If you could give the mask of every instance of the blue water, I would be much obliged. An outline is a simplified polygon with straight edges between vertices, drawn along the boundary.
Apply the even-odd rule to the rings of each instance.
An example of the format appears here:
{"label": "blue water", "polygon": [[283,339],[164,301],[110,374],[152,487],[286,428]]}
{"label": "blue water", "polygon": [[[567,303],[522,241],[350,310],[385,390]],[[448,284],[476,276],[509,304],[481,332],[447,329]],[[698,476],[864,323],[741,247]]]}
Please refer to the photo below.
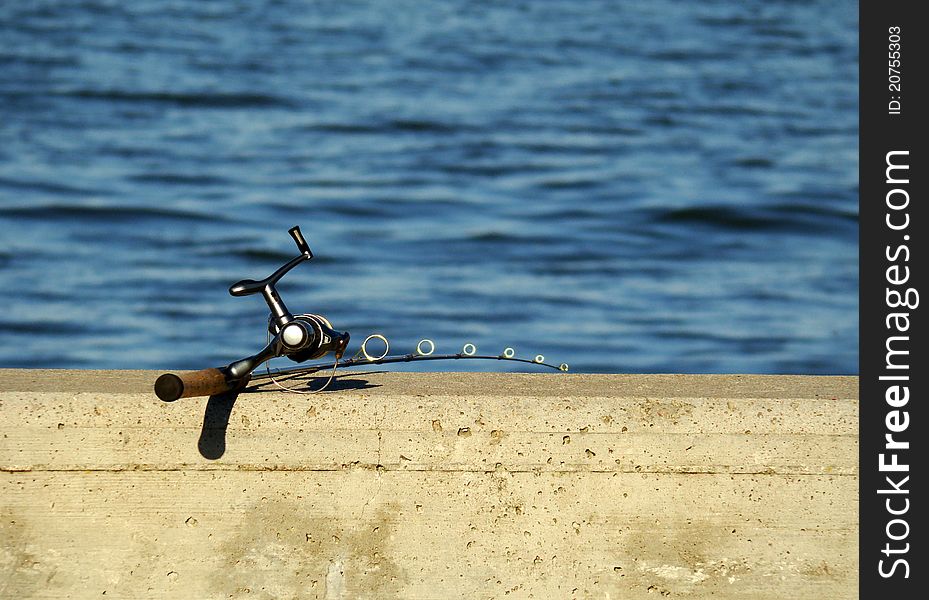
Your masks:
{"label": "blue water", "polygon": [[[321,313],[353,336],[352,352],[368,333],[383,332],[397,351],[410,351],[422,336],[435,340],[438,352],[457,352],[466,341],[491,354],[508,347],[586,372],[857,373],[858,6],[855,2],[637,1],[438,2],[76,0],[0,3],[0,367],[197,368],[222,365],[260,349],[267,310],[260,297],[232,298],[226,288],[241,278],[262,278],[296,253],[286,229],[299,223],[317,257],[288,274],[280,290],[291,311]],[[507,369],[511,364],[460,362],[417,363],[416,369]]]}

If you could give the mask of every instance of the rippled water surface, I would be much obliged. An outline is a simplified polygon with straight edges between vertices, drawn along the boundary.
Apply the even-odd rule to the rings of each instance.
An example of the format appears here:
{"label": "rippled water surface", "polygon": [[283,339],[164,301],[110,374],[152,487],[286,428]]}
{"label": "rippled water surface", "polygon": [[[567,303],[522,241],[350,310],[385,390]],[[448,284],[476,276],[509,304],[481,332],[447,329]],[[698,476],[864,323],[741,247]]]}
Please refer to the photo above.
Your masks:
{"label": "rippled water surface", "polygon": [[[383,332],[404,353],[426,336],[444,353],[471,341],[484,353],[512,345],[522,357],[538,353],[583,372],[857,373],[857,4],[852,2],[620,2],[351,2],[135,1],[2,2],[0,22],[0,367],[197,368],[220,365],[258,350],[264,340],[266,308],[259,297],[233,298],[225,290],[238,278],[262,278],[296,253],[286,229],[299,223],[317,257],[288,274],[280,290],[292,311],[322,313],[357,342],[370,332]],[[417,369],[503,369],[505,363],[417,363]]]}

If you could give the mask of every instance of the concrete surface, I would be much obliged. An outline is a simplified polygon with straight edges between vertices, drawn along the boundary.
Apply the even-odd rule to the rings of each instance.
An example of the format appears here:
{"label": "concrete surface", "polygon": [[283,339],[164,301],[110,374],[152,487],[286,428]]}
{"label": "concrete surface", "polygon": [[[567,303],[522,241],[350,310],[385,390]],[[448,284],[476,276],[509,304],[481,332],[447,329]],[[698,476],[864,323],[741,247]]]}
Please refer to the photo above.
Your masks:
{"label": "concrete surface", "polygon": [[857,598],[858,516],[857,377],[584,375],[345,372],[325,394],[303,395],[255,386],[235,398],[193,398],[162,404],[150,390],[158,372],[0,370],[0,597],[5,598],[650,598]]}

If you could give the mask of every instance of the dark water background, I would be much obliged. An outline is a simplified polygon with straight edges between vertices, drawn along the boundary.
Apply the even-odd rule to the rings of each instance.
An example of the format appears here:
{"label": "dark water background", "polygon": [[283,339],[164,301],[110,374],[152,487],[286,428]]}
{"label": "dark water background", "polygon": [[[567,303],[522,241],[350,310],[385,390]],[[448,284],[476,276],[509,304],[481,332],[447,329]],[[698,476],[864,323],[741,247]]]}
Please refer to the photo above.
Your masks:
{"label": "dark water background", "polygon": [[[294,312],[321,312],[359,341],[374,330],[388,335],[395,349],[408,352],[422,336],[435,339],[438,351],[456,352],[468,340],[487,353],[513,345],[522,357],[538,353],[583,372],[857,373],[858,6],[853,2],[708,1],[308,2],[88,1],[0,2],[0,367],[197,368],[219,365],[256,351],[263,343],[266,307],[259,297],[231,298],[225,290],[238,278],[262,278],[296,253],[286,229],[300,223],[317,257],[289,274],[280,290]],[[504,369],[508,364],[420,362],[416,369]]]}

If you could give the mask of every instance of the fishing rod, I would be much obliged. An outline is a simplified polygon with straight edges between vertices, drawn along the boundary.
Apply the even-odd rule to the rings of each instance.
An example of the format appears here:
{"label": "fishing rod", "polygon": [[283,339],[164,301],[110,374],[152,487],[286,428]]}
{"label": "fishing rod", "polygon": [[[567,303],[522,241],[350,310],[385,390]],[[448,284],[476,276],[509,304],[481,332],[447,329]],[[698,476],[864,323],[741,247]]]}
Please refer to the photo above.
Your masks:
{"label": "fishing rod", "polygon": [[[313,258],[313,253],[297,225],[288,230],[300,253],[267,277],[258,281],[246,279],[233,284],[228,290],[231,295],[239,297],[261,293],[270,310],[266,344],[262,350],[253,355],[233,362],[225,366],[190,372],[161,374],[155,381],[154,388],[156,394],[162,401],[173,401],[183,397],[206,396],[244,389],[253,377],[253,373],[261,364],[266,364],[266,373],[255,375],[253,379],[262,380],[267,379],[281,389],[301,393],[319,393],[331,383],[338,368],[433,360],[458,360],[462,359],[497,360],[532,364],[562,371],[568,371],[567,363],[556,366],[545,362],[541,354],[532,359],[516,358],[514,349],[507,347],[500,355],[478,355],[476,346],[472,343],[465,344],[460,353],[434,355],[435,345],[430,339],[421,339],[414,352],[402,355],[389,355],[389,340],[382,334],[370,334],[353,357],[341,361],[350,340],[350,333],[337,331],[323,315],[309,313],[294,315],[287,308],[275,286],[285,274],[298,265]],[[331,369],[328,379],[320,388],[311,390],[286,387],[280,382]],[[320,359],[331,353],[335,360],[331,363],[318,363],[295,368],[271,370],[267,362],[274,358],[285,357],[297,363]],[[384,351],[379,354],[369,353],[367,345],[374,340],[384,343]]]}

